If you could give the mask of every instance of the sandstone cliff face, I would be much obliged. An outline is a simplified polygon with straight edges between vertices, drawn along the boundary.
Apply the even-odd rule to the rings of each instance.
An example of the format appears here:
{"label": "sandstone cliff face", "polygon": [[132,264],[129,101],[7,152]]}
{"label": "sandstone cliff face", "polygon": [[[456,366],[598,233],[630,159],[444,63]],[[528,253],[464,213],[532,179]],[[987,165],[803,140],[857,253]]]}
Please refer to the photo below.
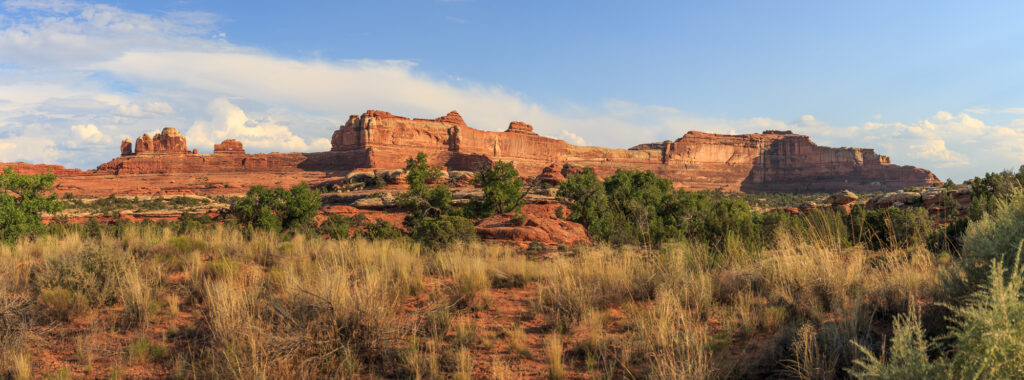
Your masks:
{"label": "sandstone cliff face", "polygon": [[60,177],[77,176],[87,173],[79,169],[69,169],[59,165],[32,164],[21,162],[13,162],[11,163],[0,163],[0,171],[10,167],[17,173],[24,175],[37,175],[47,173],[55,174]]}
{"label": "sandstone cliff face", "polygon": [[444,117],[436,119],[411,119],[380,111],[369,111],[361,115],[354,115],[333,134],[332,151],[365,154],[371,168],[401,168],[405,159],[419,152],[426,153],[431,163],[455,170],[477,170],[496,160],[513,161],[523,175],[536,176],[552,163],[593,167],[598,174],[607,176],[619,169],[650,170],[673,181],[678,186],[691,190],[717,189],[750,192],[828,192],[846,189],[861,191],[889,190],[937,183],[938,179],[929,171],[908,166],[892,165],[888,157],[877,154],[871,149],[821,147],[815,144],[807,137],[787,131],[767,131],[761,134],[725,135],[691,132],[674,141],[644,144],[628,149],[611,149],[570,145],[564,141],[536,135],[528,124],[513,121],[505,132],[480,131]]}
{"label": "sandstone cliff face", "polygon": [[426,154],[430,163],[458,171],[480,170],[499,160],[513,162],[523,176],[543,175],[549,182],[591,166],[600,176],[608,176],[620,169],[650,170],[673,181],[677,186],[690,190],[720,189],[726,191],[763,192],[832,192],[844,189],[856,191],[885,191],[937,183],[938,179],[927,170],[891,164],[889,158],[877,154],[871,149],[821,147],[807,137],[786,131],[768,131],[759,134],[729,135],[691,132],[674,141],[644,144],[628,149],[613,149],[572,145],[564,141],[537,135],[529,124],[513,121],[505,132],[482,131],[469,127],[456,111],[435,119],[412,119],[372,110],[352,117],[332,134],[332,151],[323,153],[247,154],[238,140],[227,140],[214,146],[214,154],[189,154],[184,137],[171,127],[152,138],[145,134],[137,140],[132,155],[130,141],[122,142],[122,157],[101,165],[96,172],[104,175],[172,173],[275,172],[319,171],[329,175],[344,175],[356,169],[399,169],[405,167],[405,160],[421,152]]}

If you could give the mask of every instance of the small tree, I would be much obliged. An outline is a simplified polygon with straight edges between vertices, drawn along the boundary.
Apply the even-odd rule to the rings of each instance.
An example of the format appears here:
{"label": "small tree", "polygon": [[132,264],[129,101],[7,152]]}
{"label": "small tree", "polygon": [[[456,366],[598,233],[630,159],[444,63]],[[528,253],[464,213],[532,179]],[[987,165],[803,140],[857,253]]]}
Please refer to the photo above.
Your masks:
{"label": "small tree", "polygon": [[19,237],[35,233],[42,229],[41,212],[54,213],[64,209],[64,204],[57,200],[57,196],[53,194],[45,196],[41,193],[52,189],[56,178],[54,174],[49,173],[38,175],[21,175],[16,172],[9,166],[0,175],[0,240],[11,243]]}
{"label": "small tree", "polygon": [[581,173],[571,175],[561,185],[557,194],[558,199],[567,205],[570,212],[568,219],[582,224],[592,230],[598,228],[599,220],[609,205],[604,186],[592,168],[588,167]]}
{"label": "small tree", "polygon": [[498,161],[489,168],[476,174],[474,181],[476,185],[482,187],[484,194],[483,199],[474,202],[471,206],[474,215],[485,217],[497,214],[520,211],[526,194],[523,190],[524,182],[511,162]]}
{"label": "small tree", "polygon": [[422,196],[426,188],[426,184],[441,177],[441,168],[436,166],[432,166],[427,163],[427,157],[424,153],[418,152],[415,158],[407,158],[405,171],[407,184],[409,184],[411,193]]}
{"label": "small tree", "polygon": [[[472,222],[458,214],[458,210],[453,207],[453,197],[448,187],[442,184],[427,187],[427,183],[440,177],[442,171],[439,167],[428,165],[425,153],[418,153],[416,157],[406,160],[406,178],[411,190],[401,196],[398,203],[409,212],[403,221],[413,239],[431,248],[439,248],[457,241],[475,240],[477,237]],[[398,233],[397,229],[387,226],[384,231]]]}

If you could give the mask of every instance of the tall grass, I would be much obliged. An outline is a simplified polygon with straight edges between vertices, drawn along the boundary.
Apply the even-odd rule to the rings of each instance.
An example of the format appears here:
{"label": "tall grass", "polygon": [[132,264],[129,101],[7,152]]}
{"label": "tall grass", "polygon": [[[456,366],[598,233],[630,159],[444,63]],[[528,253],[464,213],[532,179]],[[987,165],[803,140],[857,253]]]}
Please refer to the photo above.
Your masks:
{"label": "tall grass", "polygon": [[[8,375],[32,360],[22,341],[26,330],[87,315],[117,314],[119,323],[100,326],[124,333],[147,332],[154,323],[184,312],[200,317],[184,336],[191,340],[184,346],[167,345],[169,360],[143,360],[140,365],[175,366],[196,377],[229,378],[339,378],[362,377],[430,378],[515,373],[521,360],[547,363],[555,378],[586,372],[588,376],[639,378],[701,378],[790,374],[799,377],[835,377],[860,354],[853,343],[877,348],[885,338],[876,331],[894,315],[905,312],[910,301],[932,302],[944,266],[922,247],[876,250],[838,244],[840,231],[833,221],[825,220],[807,238],[781,233],[770,250],[749,253],[741,244],[725,244],[733,249],[710,249],[701,242],[676,242],[658,250],[606,246],[582,247],[556,258],[538,259],[499,245],[472,242],[432,252],[406,240],[331,240],[313,236],[246,231],[225,225],[178,234],[161,226],[129,226],[117,233],[89,237],[74,231],[0,246],[0,275],[9,280],[0,285],[0,347],[9,359],[1,364]],[[499,304],[509,295],[528,306]],[[493,334],[503,330],[506,343],[494,343]],[[515,315],[498,314],[514,307],[528,309]],[[59,318],[41,318],[45,309]]]}

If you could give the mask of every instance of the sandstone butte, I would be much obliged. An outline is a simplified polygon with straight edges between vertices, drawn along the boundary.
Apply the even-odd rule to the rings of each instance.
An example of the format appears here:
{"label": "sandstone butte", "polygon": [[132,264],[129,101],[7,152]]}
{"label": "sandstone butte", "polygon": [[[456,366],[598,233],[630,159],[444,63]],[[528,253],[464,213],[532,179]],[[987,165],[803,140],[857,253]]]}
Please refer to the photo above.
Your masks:
{"label": "sandstone butte", "polygon": [[512,122],[504,133],[470,128],[456,111],[435,119],[412,119],[372,110],[352,117],[333,133],[330,152],[246,154],[240,141],[228,140],[214,146],[213,154],[201,154],[187,148],[185,137],[173,128],[166,128],[155,136],[143,135],[135,141],[134,150],[130,139],[121,142],[121,156],[88,171],[45,165],[13,164],[15,169],[24,173],[52,172],[58,175],[58,194],[67,192],[89,196],[103,196],[112,194],[239,193],[252,185],[287,186],[303,181],[314,183],[337,180],[356,170],[403,168],[406,159],[423,151],[432,164],[444,166],[449,170],[472,171],[481,169],[498,160],[513,162],[522,175],[559,179],[584,167],[592,167],[600,176],[609,176],[619,169],[649,170],[674,182],[676,186],[690,190],[720,189],[724,191],[755,192],[833,192],[846,189],[857,192],[888,191],[940,182],[930,171],[910,166],[893,165],[888,157],[874,153],[873,149],[824,147],[811,142],[809,137],[785,131],[767,131],[757,134],[731,135],[691,132],[674,141],[643,144],[627,149],[615,149],[573,145],[561,140],[538,135],[528,123]]}

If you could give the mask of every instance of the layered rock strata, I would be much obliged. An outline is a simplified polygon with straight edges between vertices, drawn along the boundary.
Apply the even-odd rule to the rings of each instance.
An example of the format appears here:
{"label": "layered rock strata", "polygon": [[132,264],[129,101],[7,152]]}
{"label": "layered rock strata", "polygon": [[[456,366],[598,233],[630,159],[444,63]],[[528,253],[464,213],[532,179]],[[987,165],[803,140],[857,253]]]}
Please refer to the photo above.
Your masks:
{"label": "layered rock strata", "polygon": [[876,154],[873,149],[824,147],[814,144],[808,137],[787,131],[768,131],[759,134],[731,135],[691,132],[674,141],[644,144],[628,149],[613,149],[572,145],[564,141],[536,135],[526,123],[513,122],[505,132],[480,131],[449,119],[456,112],[437,119],[411,119],[380,111],[368,111],[361,115],[354,115],[332,135],[332,152],[357,154],[364,157],[369,168],[401,168],[407,158],[419,152],[426,153],[430,162],[456,170],[478,170],[496,160],[513,161],[522,175],[536,176],[552,163],[580,167],[592,167],[599,175],[607,176],[619,169],[650,170],[673,181],[676,185],[689,190],[720,189],[726,191],[761,192],[828,192],[846,189],[857,191],[887,191],[912,186],[921,186],[940,182],[930,171],[909,166],[892,165],[888,157]]}
{"label": "layered rock strata", "polygon": [[299,178],[342,178],[353,172],[404,168],[407,159],[423,151],[431,164],[445,166],[450,172],[477,171],[499,160],[513,162],[522,175],[531,177],[542,175],[542,179],[554,183],[589,166],[604,177],[620,169],[649,170],[674,182],[676,186],[690,190],[718,189],[726,191],[761,192],[833,192],[844,189],[860,192],[891,191],[913,186],[926,186],[940,181],[929,171],[908,166],[892,165],[888,157],[876,154],[872,149],[823,147],[815,144],[807,137],[786,131],[767,131],[759,134],[731,135],[690,132],[677,140],[642,144],[626,150],[572,145],[564,141],[538,135],[529,124],[513,121],[505,132],[477,130],[468,126],[456,111],[435,119],[412,119],[372,110],[353,116],[332,135],[330,152],[247,154],[239,140],[226,140],[213,146],[213,154],[200,154],[188,148],[184,136],[173,128],[166,128],[154,136],[142,135],[134,143],[127,139],[121,143],[121,156],[99,166],[96,170],[74,175],[114,176],[159,174],[194,175],[210,173],[262,173]]}

